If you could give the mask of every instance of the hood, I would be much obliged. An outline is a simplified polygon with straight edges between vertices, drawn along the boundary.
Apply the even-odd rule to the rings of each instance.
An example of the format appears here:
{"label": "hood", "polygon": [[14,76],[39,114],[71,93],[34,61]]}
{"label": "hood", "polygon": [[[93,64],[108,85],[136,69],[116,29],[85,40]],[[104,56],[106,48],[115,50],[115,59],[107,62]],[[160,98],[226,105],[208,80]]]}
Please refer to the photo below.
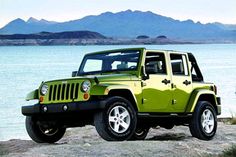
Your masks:
{"label": "hood", "polygon": [[132,74],[109,74],[105,75],[106,74],[102,75],[91,75],[79,76],[67,78],[62,79],[58,79],[46,81],[44,82],[47,83],[62,81],[69,81],[78,80],[76,81],[81,80],[81,81],[84,80],[89,79],[91,82],[96,81],[94,82],[98,81],[101,82],[120,81],[127,81],[134,80],[136,78],[137,80],[137,76],[136,76]]}

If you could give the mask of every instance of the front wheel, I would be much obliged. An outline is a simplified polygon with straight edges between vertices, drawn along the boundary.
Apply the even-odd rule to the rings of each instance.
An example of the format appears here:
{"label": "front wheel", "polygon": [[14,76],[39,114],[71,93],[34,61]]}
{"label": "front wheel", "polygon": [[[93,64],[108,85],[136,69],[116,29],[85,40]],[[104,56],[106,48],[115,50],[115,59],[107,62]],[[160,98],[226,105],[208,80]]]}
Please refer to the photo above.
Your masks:
{"label": "front wheel", "polygon": [[56,142],[62,138],[65,133],[66,129],[58,126],[47,126],[41,125],[39,121],[36,120],[36,118],[28,116],[27,115],[25,125],[26,123],[26,129],[28,133],[32,140],[38,143],[52,143]]}
{"label": "front wheel", "polygon": [[128,140],[133,134],[135,130],[137,122],[137,118],[135,109],[134,108],[130,102],[126,99],[121,97],[115,96],[110,98],[106,101],[105,109],[95,114],[94,119],[94,121],[95,127],[99,135],[104,139],[108,141],[119,141]]}
{"label": "front wheel", "polygon": [[209,140],[213,138],[216,132],[217,128],[217,119],[216,112],[214,108],[210,102],[204,101],[199,101],[196,107],[191,121],[189,125],[190,131],[193,137],[195,137],[202,140]]}

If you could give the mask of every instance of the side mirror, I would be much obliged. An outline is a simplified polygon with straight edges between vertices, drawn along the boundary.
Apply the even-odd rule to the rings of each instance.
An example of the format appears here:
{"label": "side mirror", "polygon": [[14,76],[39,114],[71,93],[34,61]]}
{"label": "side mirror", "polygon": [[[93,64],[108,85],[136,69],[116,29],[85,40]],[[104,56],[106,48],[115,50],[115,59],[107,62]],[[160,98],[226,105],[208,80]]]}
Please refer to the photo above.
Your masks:
{"label": "side mirror", "polygon": [[77,72],[79,71],[73,71],[72,73],[72,77],[73,77],[77,76]]}
{"label": "side mirror", "polygon": [[144,66],[143,67],[142,65],[141,70],[142,79],[145,80],[149,79],[149,76],[146,72]]}

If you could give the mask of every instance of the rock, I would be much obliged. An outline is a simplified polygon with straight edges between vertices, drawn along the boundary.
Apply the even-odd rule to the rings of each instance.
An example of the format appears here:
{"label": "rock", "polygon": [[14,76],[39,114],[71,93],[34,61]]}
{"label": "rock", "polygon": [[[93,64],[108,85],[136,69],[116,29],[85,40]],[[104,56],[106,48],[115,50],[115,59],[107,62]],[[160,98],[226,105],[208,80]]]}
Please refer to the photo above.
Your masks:
{"label": "rock", "polygon": [[82,146],[89,147],[92,145],[88,143],[86,143]]}
{"label": "rock", "polygon": [[151,38],[149,36],[145,35],[139,35],[141,36],[137,36],[136,39],[146,39]]}
{"label": "rock", "polygon": [[158,39],[167,39],[167,37],[163,35],[161,35],[156,38]]}
{"label": "rock", "polygon": [[192,137],[189,131],[188,127],[180,126],[174,127],[173,129],[169,130],[162,128],[155,129],[151,129],[146,139],[141,141],[126,141],[108,142],[103,140],[97,133],[93,126],[87,126],[79,128],[68,129],[66,135],[58,143],[54,144],[40,144],[33,142],[29,140],[11,140],[3,142],[0,142],[0,156],[4,155],[7,157],[17,156],[31,157],[33,153],[33,155],[38,157],[49,156],[110,156],[114,157],[125,156],[172,156],[182,157],[195,156],[217,156],[225,150],[236,144],[236,125],[227,125],[220,122],[218,124],[218,130],[216,135],[213,140],[207,141],[203,141]]}

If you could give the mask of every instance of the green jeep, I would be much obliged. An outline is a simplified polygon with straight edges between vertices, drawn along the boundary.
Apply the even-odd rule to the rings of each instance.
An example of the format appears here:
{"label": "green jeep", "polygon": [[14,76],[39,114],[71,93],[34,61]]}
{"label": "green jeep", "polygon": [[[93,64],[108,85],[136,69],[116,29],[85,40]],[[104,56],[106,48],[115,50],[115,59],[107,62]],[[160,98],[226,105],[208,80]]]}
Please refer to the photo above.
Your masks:
{"label": "green jeep", "polygon": [[202,75],[194,56],[190,53],[186,53],[166,50],[148,50],[144,48],[130,48],[105,51],[87,54],[83,59],[78,71],[72,72],[72,77],[70,78],[42,82],[39,88],[28,94],[26,100],[38,99],[38,103],[33,106],[22,106],[22,112],[26,117],[26,128],[29,135],[35,142],[41,143],[45,142],[50,143],[54,143],[62,138],[67,128],[72,127],[81,127],[87,125],[94,125],[99,135],[104,139],[110,141],[135,140],[144,140],[150,128],[159,126],[167,129],[171,129],[176,125],[184,125],[189,127],[192,136],[204,140],[209,140],[213,138],[217,129],[217,115],[221,114],[220,98],[216,97],[217,93],[217,89],[215,85],[211,83],[204,83]]}

